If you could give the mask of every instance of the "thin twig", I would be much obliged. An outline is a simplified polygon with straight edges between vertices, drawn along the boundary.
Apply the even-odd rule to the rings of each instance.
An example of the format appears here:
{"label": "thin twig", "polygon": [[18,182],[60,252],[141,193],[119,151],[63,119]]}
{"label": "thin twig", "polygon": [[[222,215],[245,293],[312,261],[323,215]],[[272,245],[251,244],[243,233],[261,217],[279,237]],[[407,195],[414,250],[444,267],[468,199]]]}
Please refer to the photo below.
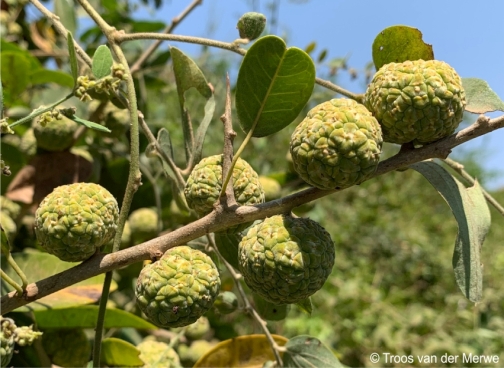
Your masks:
{"label": "thin twig", "polygon": [[[16,296],[16,292],[11,292],[1,298],[0,307],[3,313],[8,312],[79,282],[100,274],[130,265],[145,260],[151,259],[175,246],[183,244],[212,232],[221,231],[236,225],[287,212],[301,205],[337,192],[339,190],[322,190],[315,188],[310,188],[282,198],[253,206],[240,206],[234,211],[226,211],[220,206],[206,216],[178,229],[133,247],[122,250],[112,254],[99,254],[80,264],[70,269],[28,285],[24,297]],[[446,158],[451,149],[470,140],[504,127],[504,115],[493,119],[481,117],[472,125],[446,138],[417,149],[403,151],[392,157],[380,163],[373,177],[379,176],[395,170],[404,168],[411,164],[431,158]]]}
{"label": "thin twig", "polygon": [[220,253],[212,236],[208,235],[207,234],[207,238],[212,248],[211,250],[216,253],[221,262],[225,265],[233,280],[243,302],[245,306],[245,310],[255,319],[262,329],[271,347],[276,360],[279,367],[283,366],[282,360],[279,353],[280,349],[277,343],[276,343],[267,326],[267,322],[262,318],[251,304],[244,290],[240,281],[242,279],[242,275],[236,271],[232,265],[228,263],[224,257]]}
{"label": "thin twig", "polygon": [[[186,7],[177,17],[173,18],[171,24],[164,29],[162,33],[170,34],[183,19],[188,16],[190,12],[196,8],[196,6],[201,5],[202,0],[193,0],[193,2]],[[131,68],[131,73],[134,74],[140,69],[143,64],[155,51],[160,45],[164,41],[158,40],[147,48],[133,65]]]}
{"label": "thin twig", "polygon": [[[228,43],[204,38],[169,34],[155,33],[139,33],[129,34],[122,32],[116,32],[114,35],[115,40],[119,43],[136,40],[154,39],[161,41],[166,40],[178,42],[198,44],[223,49],[237,53],[243,56],[245,55],[247,51],[239,46],[241,44],[234,42]],[[363,94],[355,94],[329,81],[316,77],[315,82],[322,86],[359,102],[362,102],[363,98]]]}
{"label": "thin twig", "polygon": [[[442,160],[450,167],[454,170],[465,180],[472,185],[474,185],[476,181],[469,173],[464,170],[464,165],[453,160],[449,158]],[[488,203],[489,203],[504,217],[504,207],[500,205],[498,201],[484,189],[481,188],[483,194]]]}
{"label": "thin twig", "polygon": [[[231,111],[231,91],[229,75],[228,73],[226,76],[226,94],[225,113],[220,117],[224,125],[224,136],[223,155],[222,174],[222,178],[226,178],[233,169],[232,165],[233,159],[233,143],[236,133],[233,129]],[[221,202],[223,198],[224,193],[226,202],[228,208],[232,208],[237,205],[237,203],[234,194],[232,174],[230,176],[230,180],[225,183],[221,191]]]}

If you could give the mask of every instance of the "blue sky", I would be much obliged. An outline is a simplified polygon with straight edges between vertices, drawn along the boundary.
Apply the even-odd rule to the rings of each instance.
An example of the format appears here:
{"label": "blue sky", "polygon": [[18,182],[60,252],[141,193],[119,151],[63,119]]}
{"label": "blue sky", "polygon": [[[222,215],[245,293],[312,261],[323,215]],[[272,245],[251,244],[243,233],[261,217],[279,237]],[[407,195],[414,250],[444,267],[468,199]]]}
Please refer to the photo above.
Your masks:
{"label": "blue sky", "polygon": [[[368,62],[372,60],[371,46],[376,35],[383,29],[392,25],[402,24],[418,28],[423,34],[424,41],[433,45],[435,58],[447,62],[463,77],[476,77],[487,81],[500,98],[504,100],[504,27],[501,22],[504,11],[504,0],[465,1],[449,0],[438,1],[426,0],[420,2],[404,1],[340,0],[326,0],[296,1],[280,0],[275,34],[288,37],[288,45],[304,48],[313,41],[317,41],[316,56],[323,48],[328,50],[328,59],[350,55],[349,65],[357,69],[363,69]],[[246,11],[260,11],[268,17],[271,13],[267,6],[268,0],[205,0],[174,30],[176,34],[207,37],[229,42],[237,38],[236,21]],[[461,148],[456,148],[451,157],[455,158],[462,150],[481,151],[485,159],[484,166],[488,169],[501,171],[497,178],[487,185],[488,189],[504,188],[504,152],[502,148],[504,140],[504,128],[483,137],[477,138]],[[168,21],[180,13],[190,1],[165,1],[162,8],[145,16]],[[337,83],[355,92],[362,92],[362,84],[353,83],[343,74]],[[177,47],[190,54],[198,53],[199,47],[177,43]],[[488,114],[492,117],[499,116],[497,112]]]}

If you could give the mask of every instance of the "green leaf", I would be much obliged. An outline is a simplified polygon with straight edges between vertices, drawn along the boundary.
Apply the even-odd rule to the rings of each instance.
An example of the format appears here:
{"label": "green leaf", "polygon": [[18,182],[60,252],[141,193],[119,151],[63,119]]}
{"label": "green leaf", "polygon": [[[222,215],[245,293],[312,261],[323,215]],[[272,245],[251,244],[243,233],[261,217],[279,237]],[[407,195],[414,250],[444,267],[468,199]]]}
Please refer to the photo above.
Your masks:
{"label": "green leaf", "polygon": [[464,296],[473,302],[479,302],[482,297],[482,268],[480,256],[482,244],[489,229],[491,221],[489,209],[478,182],[471,188],[467,188],[442,167],[434,162],[421,162],[409,166],[422,174],[441,195],[449,205],[458,224],[458,232],[452,261],[457,283]]}
{"label": "green leaf", "polygon": [[312,314],[313,308],[312,302],[310,297],[307,298],[295,304],[298,307],[304,312],[310,315]]}
{"label": "green leaf", "polygon": [[327,49],[323,49],[320,53],[317,59],[317,62],[320,63],[324,61],[327,55]]}
{"label": "green leaf", "polygon": [[193,151],[193,162],[198,163],[201,159],[203,146],[207,131],[213,117],[215,109],[215,98],[212,92],[212,96],[208,99],[204,109],[204,117],[197,129]]}
{"label": "green leaf", "polygon": [[402,25],[387,27],[377,35],[372,46],[373,61],[377,71],[384,65],[393,62],[399,63],[409,60],[416,60],[420,59],[427,60],[434,60],[434,55],[432,45],[425,43],[422,39],[422,34],[418,29]]}
{"label": "green leaf", "polygon": [[77,20],[76,19],[76,12],[74,8],[74,0],[55,0],[54,5],[54,11],[67,30],[72,33],[75,33]]}
{"label": "green leaf", "polygon": [[2,83],[0,83],[0,119],[4,118],[3,117],[4,106],[3,103],[3,90]]}
{"label": "green leaf", "polygon": [[128,342],[117,338],[107,338],[102,341],[101,352],[101,364],[113,367],[127,366],[130,367],[139,367],[144,366],[144,362],[139,358],[140,352],[135,346]]}
{"label": "green leaf", "polygon": [[[99,300],[102,291],[104,275],[102,274],[83,281],[26,305],[15,310],[17,312],[24,312],[48,309],[66,308],[95,303]],[[28,278],[28,282],[32,283],[46,278],[75,266],[80,263],[65,262],[61,261],[55,256],[31,249],[11,254],[15,261]],[[2,257],[1,262],[3,271],[12,278],[17,277],[15,272]],[[14,289],[2,280],[1,283],[1,295],[5,295]],[[117,289],[117,284],[113,282],[111,287],[111,291]]]}
{"label": "green leaf", "polygon": [[175,47],[170,47],[173,64],[173,68],[177,85],[177,89],[181,105],[182,107],[185,103],[185,99],[184,95],[187,90],[194,87],[201,95],[207,99],[212,98],[213,93],[204,75],[195,62]]}
{"label": "green leaf", "polygon": [[[174,159],[173,148],[169,132],[165,128],[161,128],[158,133],[157,140],[161,149],[169,158]],[[163,168],[167,176],[175,183],[177,183],[176,175],[168,163],[164,159],[160,158],[161,162],[162,162]],[[179,188],[180,189],[184,190],[183,188]]]}
{"label": "green leaf", "polygon": [[147,67],[161,66],[166,64],[167,62],[171,57],[171,53],[168,49],[167,51],[162,52],[155,54],[154,55],[154,59],[153,57],[152,61],[148,61],[144,64],[146,68]]}
{"label": "green leaf", "polygon": [[54,83],[64,87],[73,88],[74,86],[74,81],[73,77],[65,73],[55,70],[39,69],[32,73],[30,76],[31,83],[34,85],[50,83]]}
{"label": "green leaf", "polygon": [[307,368],[311,367],[315,368],[322,367],[331,367],[335,368],[344,366],[336,357],[319,339],[305,335],[301,335],[290,339],[285,346],[286,350],[284,353],[283,358],[284,367],[293,368]]}
{"label": "green leaf", "polygon": [[208,123],[206,119],[209,118],[211,121],[211,116],[208,116],[207,112],[209,113],[214,103],[207,104],[205,108],[205,116],[204,121],[205,125],[201,124],[198,132],[204,136],[198,138],[198,143],[193,142],[192,131],[190,125],[189,115],[185,106],[185,92],[191,88],[195,88],[204,98],[208,100],[213,99],[213,90],[209,85],[204,75],[195,62],[175,47],[171,47],[171,56],[173,61],[173,65],[182,115],[186,152],[192,154],[196,148],[197,152],[201,152],[202,148],[195,145],[202,144]]}
{"label": "green leaf", "polygon": [[98,79],[102,78],[111,74],[111,68],[113,64],[113,58],[110,49],[105,45],[100,45],[96,50],[93,56],[92,63],[92,71],[95,77]]}
{"label": "green leaf", "polygon": [[77,57],[75,49],[74,41],[71,33],[69,32],[68,31],[67,38],[67,42],[69,54],[69,59],[71,70],[72,75],[74,82],[74,88],[77,84],[77,81],[79,74],[78,64]]}
{"label": "green leaf", "polygon": [[[98,314],[99,306],[95,305],[86,305],[78,307],[59,309],[55,309],[39,310],[34,312],[36,321],[38,327],[43,329],[56,328],[72,328],[76,327],[83,328],[95,328]],[[105,316],[105,328],[119,328],[130,327],[140,329],[156,329],[157,327],[144,319],[133,314],[119,309],[111,309],[107,308]]]}
{"label": "green leaf", "polygon": [[494,91],[490,87],[486,81],[475,78],[461,78],[466,95],[466,99],[467,103],[465,107],[465,110],[472,113],[482,114],[494,111],[504,111],[504,103]]}
{"label": "green leaf", "polygon": [[217,248],[225,260],[236,269],[239,269],[238,258],[238,245],[242,238],[239,234],[220,232],[215,233],[215,240]]}
{"label": "green leaf", "polygon": [[68,116],[69,119],[74,121],[79,124],[86,126],[88,128],[93,129],[99,131],[110,133],[112,131],[111,130],[104,126],[93,122],[82,119],[74,115],[72,116]]}
{"label": "green leaf", "polygon": [[248,51],[243,60],[239,71],[236,90],[236,107],[241,127],[247,133],[253,129],[252,136],[257,137],[267,136],[279,131],[292,122],[296,118],[311,96],[315,81],[315,66],[309,55],[302,50],[294,47],[288,48],[283,40],[276,36],[266,36],[257,40]]}
{"label": "green leaf", "polygon": [[2,50],[0,62],[1,68],[1,80],[4,90],[4,95],[5,101],[8,106],[12,105],[17,101],[19,101],[21,93],[24,92],[29,84],[29,74],[25,71],[30,70],[30,61],[21,53],[10,51],[4,51]]}
{"label": "green leaf", "polygon": [[261,317],[267,320],[276,321],[284,320],[286,318],[287,314],[290,309],[290,304],[284,304],[280,305],[274,304],[264,299],[260,296],[254,293],[252,293],[255,306],[256,310]]}

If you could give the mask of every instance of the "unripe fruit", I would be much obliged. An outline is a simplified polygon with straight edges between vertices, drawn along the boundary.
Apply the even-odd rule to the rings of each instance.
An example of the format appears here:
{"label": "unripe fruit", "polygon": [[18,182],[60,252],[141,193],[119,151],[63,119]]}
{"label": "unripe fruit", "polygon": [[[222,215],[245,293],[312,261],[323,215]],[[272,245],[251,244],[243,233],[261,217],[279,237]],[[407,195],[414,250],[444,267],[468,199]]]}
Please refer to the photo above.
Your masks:
{"label": "unripe fruit", "polygon": [[239,31],[240,38],[246,38],[250,40],[253,40],[259,37],[263,32],[266,25],[266,18],[263,14],[255,12],[249,12],[242,15],[238,22],[237,27]]}

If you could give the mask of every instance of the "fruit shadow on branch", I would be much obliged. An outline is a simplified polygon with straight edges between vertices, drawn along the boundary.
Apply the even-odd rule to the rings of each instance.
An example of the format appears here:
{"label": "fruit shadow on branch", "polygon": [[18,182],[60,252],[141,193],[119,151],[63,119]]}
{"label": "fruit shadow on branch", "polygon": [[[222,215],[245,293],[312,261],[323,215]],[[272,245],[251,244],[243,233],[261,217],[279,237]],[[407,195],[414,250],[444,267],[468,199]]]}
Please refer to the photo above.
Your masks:
{"label": "fruit shadow on branch", "polygon": [[[231,226],[240,224],[287,212],[296,207],[339,191],[338,189],[328,190],[322,190],[315,188],[310,188],[276,200],[253,206],[241,206],[234,211],[220,205],[211,213],[187,225],[172,232],[133,247],[110,254],[96,254],[86,261],[70,269],[45,279],[29,284],[24,295],[18,297],[14,291],[2,297],[0,306],[3,313],[7,313],[17,308],[35,301],[69,286],[97,275],[133,264],[145,260],[159,258],[166,250],[210,233],[223,230]],[[482,115],[470,126],[448,137],[420,148],[402,150],[396,155],[380,163],[373,177],[406,167],[416,162],[434,158],[446,158],[453,148],[470,140],[504,127],[504,115],[493,119]]]}

